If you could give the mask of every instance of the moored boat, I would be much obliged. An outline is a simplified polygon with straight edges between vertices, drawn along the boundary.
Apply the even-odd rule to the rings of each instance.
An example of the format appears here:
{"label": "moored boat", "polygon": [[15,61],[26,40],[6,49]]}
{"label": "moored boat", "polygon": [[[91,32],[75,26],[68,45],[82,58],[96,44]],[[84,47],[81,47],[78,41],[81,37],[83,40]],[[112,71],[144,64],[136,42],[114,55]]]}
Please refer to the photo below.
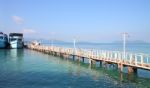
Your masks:
{"label": "moored boat", "polygon": [[11,33],[10,32],[9,37],[10,48],[23,48],[23,34],[21,33]]}
{"label": "moored boat", "polygon": [[0,48],[7,48],[8,44],[8,36],[2,32],[0,32]]}

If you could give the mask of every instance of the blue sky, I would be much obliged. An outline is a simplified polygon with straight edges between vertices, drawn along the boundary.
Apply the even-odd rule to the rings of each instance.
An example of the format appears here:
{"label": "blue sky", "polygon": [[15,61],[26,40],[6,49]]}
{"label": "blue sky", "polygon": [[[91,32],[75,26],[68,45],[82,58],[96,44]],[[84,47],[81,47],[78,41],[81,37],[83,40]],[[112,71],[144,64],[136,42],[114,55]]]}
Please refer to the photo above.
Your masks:
{"label": "blue sky", "polygon": [[150,42],[150,6],[150,0],[0,0],[0,30],[7,33],[12,32],[23,32],[25,37],[28,38],[44,38],[49,39],[53,38],[61,40],[70,41],[74,38],[81,41],[106,42],[111,42],[121,40],[121,33],[125,32],[129,33],[130,37],[129,36],[128,40],[141,40],[145,41]]}

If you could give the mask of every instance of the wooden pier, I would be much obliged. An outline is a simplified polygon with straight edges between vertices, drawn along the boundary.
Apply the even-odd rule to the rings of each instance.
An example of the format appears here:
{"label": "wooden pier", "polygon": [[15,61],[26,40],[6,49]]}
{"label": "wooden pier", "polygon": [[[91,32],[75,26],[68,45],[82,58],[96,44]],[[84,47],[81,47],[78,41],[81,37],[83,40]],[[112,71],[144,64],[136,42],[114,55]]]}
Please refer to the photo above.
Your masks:
{"label": "wooden pier", "polygon": [[126,53],[126,58],[124,58],[123,53],[123,52],[118,51],[114,51],[98,50],[86,49],[70,48],[59,47],[53,46],[37,45],[29,44],[27,47],[27,48],[38,51],[53,55],[58,56],[62,56],[66,58],[70,57],[71,55],[73,59],[74,58],[77,57],[78,59],[78,61],[83,61],[84,63],[84,59],[88,59],[90,65],[91,64],[95,64],[96,62],[100,62],[100,64],[104,63],[113,64],[117,64],[117,65],[121,72],[123,72],[123,68],[126,67],[128,68],[128,73],[136,73],[138,68],[148,70],[150,70],[150,55],[139,53],[134,54],[130,53]]}

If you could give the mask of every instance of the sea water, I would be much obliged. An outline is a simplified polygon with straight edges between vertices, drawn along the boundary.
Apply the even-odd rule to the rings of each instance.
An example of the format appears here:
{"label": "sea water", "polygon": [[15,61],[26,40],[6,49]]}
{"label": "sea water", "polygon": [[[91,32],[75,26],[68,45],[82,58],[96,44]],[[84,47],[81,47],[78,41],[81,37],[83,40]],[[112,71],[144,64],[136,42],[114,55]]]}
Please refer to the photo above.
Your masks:
{"label": "sea water", "polygon": [[[112,69],[108,67],[107,68],[103,67],[96,66],[92,66],[86,63],[76,61],[71,58],[67,59],[50,55],[35,51],[26,49],[1,49],[0,52],[0,88],[150,88],[150,72],[148,71],[143,70],[139,69],[137,74],[133,74],[121,73],[116,69]],[[144,50],[143,53],[149,53],[148,50],[150,50],[149,47],[145,48],[144,47],[145,46],[139,45],[143,47],[136,46],[133,46],[133,50],[129,50],[134,52],[137,50],[141,51]],[[121,50],[121,46],[119,46],[120,48],[117,47],[113,45],[111,46],[104,45],[104,46],[97,45],[94,48],[102,49],[100,48],[111,50],[116,49],[116,48]],[[89,45],[89,46],[80,45],[79,48],[82,46],[84,48],[93,48],[93,47]]]}

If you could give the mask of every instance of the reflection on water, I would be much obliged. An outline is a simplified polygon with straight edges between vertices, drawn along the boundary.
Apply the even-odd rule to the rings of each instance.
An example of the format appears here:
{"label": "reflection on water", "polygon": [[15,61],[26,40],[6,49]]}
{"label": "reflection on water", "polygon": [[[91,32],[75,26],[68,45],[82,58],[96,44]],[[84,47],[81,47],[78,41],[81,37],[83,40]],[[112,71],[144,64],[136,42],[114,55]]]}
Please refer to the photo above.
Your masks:
{"label": "reflection on water", "polygon": [[101,67],[97,66],[89,65],[86,63],[84,63],[67,59],[56,57],[38,52],[33,51],[29,50],[18,49],[13,49],[9,50],[0,50],[0,88],[61,88],[111,88],[148,88],[150,79],[141,78],[136,76],[123,73],[119,73],[116,69],[110,69],[114,67],[112,66],[107,66]]}
{"label": "reflection on water", "polygon": [[23,51],[25,50],[19,49],[10,49],[10,55],[12,58],[13,59],[18,59],[19,57],[19,59],[23,57]]}

